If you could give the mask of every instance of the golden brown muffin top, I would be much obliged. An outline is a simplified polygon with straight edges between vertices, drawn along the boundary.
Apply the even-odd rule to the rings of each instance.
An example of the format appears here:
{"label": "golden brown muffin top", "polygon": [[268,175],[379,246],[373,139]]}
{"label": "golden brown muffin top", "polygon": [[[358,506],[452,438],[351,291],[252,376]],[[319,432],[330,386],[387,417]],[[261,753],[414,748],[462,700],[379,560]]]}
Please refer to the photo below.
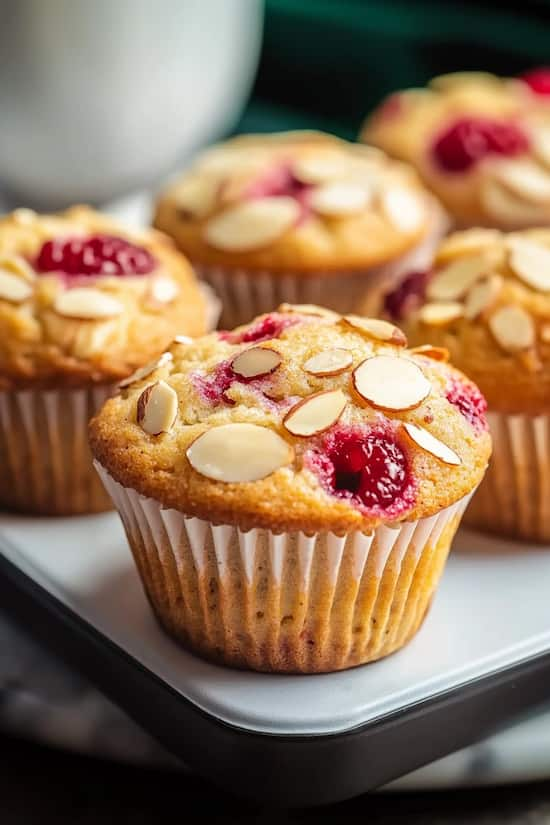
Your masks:
{"label": "golden brown muffin top", "polygon": [[387,315],[401,322],[412,343],[418,345],[427,342],[448,348],[454,363],[477,383],[486,397],[490,408],[504,412],[545,413],[550,412],[550,229],[535,229],[505,234],[495,230],[474,229],[452,234],[440,244],[431,273],[411,273],[385,300]]}
{"label": "golden brown muffin top", "polygon": [[206,332],[206,305],[189,264],[168,239],[155,230],[133,231],[88,207],[78,206],[58,215],[38,215],[30,210],[18,210],[0,219],[0,389],[35,387],[77,386],[120,379],[160,353],[178,332],[196,335]]}
{"label": "golden brown muffin top", "polygon": [[484,417],[484,401],[473,383],[445,362],[446,352],[435,349],[410,350],[400,329],[384,321],[339,315],[317,307],[285,305],[236,329],[174,344],[158,365],[153,364],[105,405],[91,423],[91,446],[98,461],[118,482],[181,512],[217,523],[236,524],[243,529],[262,527],[276,531],[371,531],[382,523],[390,525],[435,514],[470,493],[483,477],[490,453],[490,439]]}
{"label": "golden brown muffin top", "polygon": [[154,225],[169,234],[194,263],[232,268],[263,269],[298,272],[356,270],[392,260],[411,249],[427,234],[433,223],[434,201],[423,188],[414,172],[400,163],[388,160],[380,151],[344,141],[332,136],[313,132],[288,132],[279,134],[241,136],[214,147],[198,156],[191,168],[162,194],[157,205]]}
{"label": "golden brown muffin top", "polygon": [[459,226],[479,225],[511,230],[550,223],[550,96],[535,93],[529,83],[519,79],[502,78],[479,72],[461,72],[433,79],[426,88],[405,90],[392,95],[366,120],[361,133],[362,139],[379,147],[392,156],[411,163],[427,185],[438,197]]}

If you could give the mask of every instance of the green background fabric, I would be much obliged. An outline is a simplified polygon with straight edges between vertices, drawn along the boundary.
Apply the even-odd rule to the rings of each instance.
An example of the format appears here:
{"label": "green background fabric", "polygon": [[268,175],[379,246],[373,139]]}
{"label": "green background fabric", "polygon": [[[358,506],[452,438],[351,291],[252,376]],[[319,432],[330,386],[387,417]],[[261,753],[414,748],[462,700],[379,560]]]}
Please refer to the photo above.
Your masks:
{"label": "green background fabric", "polygon": [[258,75],[252,99],[238,127],[238,131],[268,131],[276,129],[313,127],[335,132],[345,137],[354,137],[365,114],[392,90],[422,85],[434,75],[457,70],[486,70],[512,76],[532,66],[550,62],[550,2],[546,0],[517,0],[513,2],[446,2],[442,0],[421,0],[417,2],[378,0],[267,0],[264,42]]}

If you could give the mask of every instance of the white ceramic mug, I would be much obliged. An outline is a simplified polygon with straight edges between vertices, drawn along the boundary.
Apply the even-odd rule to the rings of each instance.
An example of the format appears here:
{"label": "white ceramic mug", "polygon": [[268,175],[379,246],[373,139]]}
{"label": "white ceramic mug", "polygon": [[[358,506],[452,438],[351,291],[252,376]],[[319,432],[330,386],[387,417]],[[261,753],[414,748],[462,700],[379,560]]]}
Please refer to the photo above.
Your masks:
{"label": "white ceramic mug", "polygon": [[198,145],[223,133],[236,120],[248,95],[256,67],[261,39],[263,9],[261,0],[16,0],[0,0],[0,187],[7,188],[29,204],[55,207],[78,201],[101,202],[158,179]]}

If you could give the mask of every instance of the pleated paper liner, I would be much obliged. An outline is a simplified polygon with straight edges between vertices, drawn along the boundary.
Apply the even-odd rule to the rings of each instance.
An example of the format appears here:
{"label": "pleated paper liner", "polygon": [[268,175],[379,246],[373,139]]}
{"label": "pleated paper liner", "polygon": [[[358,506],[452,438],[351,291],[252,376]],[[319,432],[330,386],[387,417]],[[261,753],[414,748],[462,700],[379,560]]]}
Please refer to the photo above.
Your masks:
{"label": "pleated paper liner", "polygon": [[340,537],[328,532],[308,536],[303,533],[275,534],[261,528],[243,532],[234,526],[213,524],[162,506],[115,481],[99,464],[95,465],[119,512],[146,592],[161,625],[187,647],[210,660],[233,666],[271,672],[324,672],[347,668],[386,656],[404,645],[418,630],[428,609],[448,555],[449,548],[469,496],[433,516],[392,528],[381,526],[371,536],[356,532]]}
{"label": "pleated paper liner", "polygon": [[491,412],[487,415],[493,442],[493,454],[488,470],[465,515],[465,523],[476,528],[523,540],[544,543],[550,542],[550,416],[513,415]]}
{"label": "pleated paper liner", "polygon": [[402,276],[414,270],[423,269],[431,265],[436,247],[448,228],[448,220],[439,206],[434,206],[433,228],[423,240],[413,249],[384,265],[360,271],[322,272],[313,273],[295,272],[272,272],[268,270],[251,270],[204,265],[194,262],[193,266],[200,278],[212,286],[222,301],[220,327],[228,329],[248,322],[258,315],[274,310],[282,303],[315,304],[327,307],[343,314],[352,313],[375,314],[380,304],[381,295],[392,289]]}
{"label": "pleated paper liner", "polygon": [[29,390],[0,393],[0,507],[21,512],[51,515],[64,515],[97,512],[112,509],[112,503],[95,473],[88,444],[88,421],[114,391],[114,386],[109,384],[82,389],[44,390]]}

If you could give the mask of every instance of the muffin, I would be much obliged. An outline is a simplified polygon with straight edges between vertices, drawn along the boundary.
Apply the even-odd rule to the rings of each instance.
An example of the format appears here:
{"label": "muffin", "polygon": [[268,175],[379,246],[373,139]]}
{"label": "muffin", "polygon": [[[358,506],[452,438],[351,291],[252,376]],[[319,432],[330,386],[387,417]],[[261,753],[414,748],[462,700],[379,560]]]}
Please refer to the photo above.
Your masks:
{"label": "muffin", "polygon": [[87,421],[114,390],[116,383],[159,356],[177,332],[198,335],[206,332],[206,303],[188,263],[159,232],[130,232],[108,218],[86,207],[75,207],[60,215],[39,215],[29,210],[18,210],[0,219],[0,465],[0,508],[24,512],[56,515],[95,512],[112,507],[92,466],[87,439]]}
{"label": "muffin", "polygon": [[[488,419],[494,442],[493,458],[487,474],[465,516],[465,522],[478,528],[525,540],[550,542],[550,229],[536,229],[504,234],[496,230],[472,230],[452,234],[441,244],[432,272],[414,273],[385,298],[386,315],[402,322],[411,342],[418,346],[428,341],[449,351],[453,362],[478,384],[488,403]],[[465,397],[461,391],[451,390],[449,398],[467,419],[476,418],[486,404],[480,396]]]}
{"label": "muffin", "polygon": [[430,260],[434,246],[446,227],[441,210],[423,188],[414,172],[402,164],[388,160],[381,152],[316,132],[294,132],[271,135],[256,135],[237,137],[200,155],[190,169],[161,195],[157,206],[154,225],[168,234],[190,259],[198,274],[216,289],[223,301],[222,325],[229,327],[247,322],[257,314],[272,310],[281,302],[322,303],[338,311],[350,312],[365,291],[374,290],[382,280],[394,277],[410,266],[423,265]]}
{"label": "muffin", "polygon": [[550,224],[550,70],[537,70],[517,79],[506,79],[479,72],[462,72],[435,78],[424,89],[411,89],[393,94],[368,118],[361,132],[362,139],[413,165],[429,188],[438,196],[458,228],[475,226],[492,227],[510,230]]}
{"label": "muffin", "polygon": [[490,452],[490,438],[481,414],[474,424],[447,398],[450,385],[477,397],[478,391],[467,378],[446,363],[443,350],[407,350],[404,334],[391,323],[349,315],[343,317],[319,307],[285,305],[239,328],[171,346],[169,359],[152,374],[135,382],[109,401],[91,423],[91,443],[99,472],[118,509],[150,603],[165,629],[193,651],[220,663],[263,671],[311,673],[343,669],[384,657],[404,645],[420,627],[432,599],[462,512],[484,473]]}

